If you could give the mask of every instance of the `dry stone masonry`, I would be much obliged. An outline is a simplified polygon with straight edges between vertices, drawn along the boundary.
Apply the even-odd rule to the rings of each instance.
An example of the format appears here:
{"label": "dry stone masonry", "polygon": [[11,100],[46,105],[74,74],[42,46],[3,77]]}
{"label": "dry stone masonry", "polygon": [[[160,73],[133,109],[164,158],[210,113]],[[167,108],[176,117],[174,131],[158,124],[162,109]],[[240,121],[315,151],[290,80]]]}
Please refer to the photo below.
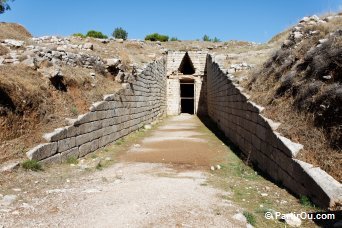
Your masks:
{"label": "dry stone masonry", "polygon": [[208,56],[207,63],[207,94],[208,114],[211,118],[222,130],[225,134],[233,143],[237,145],[245,156],[260,169],[269,175],[273,180],[287,188],[298,195],[306,195],[315,203],[323,207],[332,207],[342,203],[342,185],[321,169],[294,158],[303,147],[302,145],[295,143],[284,137],[275,131],[279,125],[264,117],[260,114],[263,109],[252,102],[248,100],[248,95],[243,93],[241,88],[234,84],[224,71],[220,69],[219,65],[213,61],[211,56]]}
{"label": "dry stone masonry", "polygon": [[[182,90],[182,85],[191,89],[194,102],[193,104],[194,114],[208,115],[221,129],[230,140],[238,146],[247,159],[277,182],[298,195],[306,195],[315,203],[323,207],[333,207],[342,204],[342,185],[321,169],[296,159],[296,155],[304,147],[280,135],[276,130],[281,125],[261,116],[263,108],[249,101],[249,96],[239,87],[234,82],[234,76],[216,62],[214,57],[203,52],[169,52],[167,57],[156,61],[148,65],[143,71],[136,74],[132,74],[129,80],[122,84],[124,88],[116,94],[106,95],[103,100],[92,105],[89,112],[74,119],[69,119],[70,125],[56,130],[43,136],[49,142],[39,145],[27,152],[27,157],[46,163],[62,162],[71,157],[78,158],[105,146],[153,121],[157,118],[166,114],[177,115],[181,112]],[[185,72],[192,72],[184,75],[182,67],[186,68]],[[113,60],[111,64],[117,65],[117,61]]]}
{"label": "dry stone masonry", "polygon": [[[193,100],[193,114],[205,114],[206,110],[205,89],[205,75],[206,57],[209,52],[199,51],[169,51],[167,58],[167,115],[178,115],[182,112],[181,107],[182,98],[181,97],[181,83],[193,83],[194,91]],[[187,54],[190,60],[190,64],[194,71],[191,74],[183,73],[181,67],[184,63],[183,61]]]}
{"label": "dry stone masonry", "polygon": [[27,152],[27,157],[46,163],[59,163],[65,161],[70,157],[78,158],[105,146],[155,120],[166,113],[166,78],[165,59],[164,58],[150,64],[130,83],[126,83],[122,84],[124,88],[117,93],[105,96],[103,100],[92,105],[89,112],[80,116],[76,119],[69,119],[70,125],[66,127],[60,128],[43,136],[49,142],[44,144],[39,145]]}

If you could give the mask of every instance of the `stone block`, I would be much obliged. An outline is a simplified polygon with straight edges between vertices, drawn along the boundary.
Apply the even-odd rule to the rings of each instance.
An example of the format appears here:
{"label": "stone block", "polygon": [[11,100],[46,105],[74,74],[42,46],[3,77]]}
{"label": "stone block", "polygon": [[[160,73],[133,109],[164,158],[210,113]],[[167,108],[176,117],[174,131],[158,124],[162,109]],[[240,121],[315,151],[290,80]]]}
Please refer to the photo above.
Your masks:
{"label": "stone block", "polygon": [[79,147],[79,157],[82,157],[88,154],[88,153],[96,151],[99,147],[99,143],[98,143],[99,141],[97,140],[95,140],[84,144]]}
{"label": "stone block", "polygon": [[98,111],[107,110],[107,103],[109,102],[105,101],[101,101],[93,103],[89,109],[92,112]]}
{"label": "stone block", "polygon": [[61,156],[58,152],[58,154],[56,154],[52,156],[39,161],[39,163],[45,165],[56,164],[60,164],[61,162]]}
{"label": "stone block", "polygon": [[70,158],[78,158],[79,156],[79,148],[77,147],[70,149],[61,153],[61,161],[62,163],[67,161]]}
{"label": "stone block", "polygon": [[253,148],[254,148],[259,151],[261,150],[261,145],[262,141],[255,135],[250,134],[252,135],[252,144]]}
{"label": "stone block", "polygon": [[68,138],[77,136],[78,134],[78,127],[72,126],[69,126],[65,127],[65,128],[67,132],[67,136]]}
{"label": "stone block", "polygon": [[55,142],[59,140],[63,139],[67,137],[67,132],[65,128],[58,128],[53,131],[54,132],[44,134],[43,137],[43,138],[49,142]]}
{"label": "stone block", "polygon": [[247,101],[248,104],[250,104],[249,109],[251,111],[257,113],[262,113],[264,109],[264,107],[260,106],[255,103],[251,101]]}
{"label": "stone block", "polygon": [[102,129],[98,129],[100,130],[92,131],[91,132],[81,135],[77,136],[76,139],[76,145],[79,146],[83,144],[94,140],[94,139],[98,139],[98,138],[102,137],[104,130]]}
{"label": "stone block", "polygon": [[77,119],[74,123],[74,126],[77,126],[82,124],[91,122],[96,120],[96,116],[95,112],[88,112],[88,113],[81,115],[79,115]]}
{"label": "stone block", "polygon": [[277,130],[281,124],[282,123],[272,121],[272,120],[265,117],[261,115],[260,116],[264,121],[265,125],[263,126],[268,127],[269,127],[273,130]]}
{"label": "stone block", "polygon": [[109,95],[104,95],[103,98],[104,101],[114,101],[116,99],[116,95],[114,94],[107,94]]}
{"label": "stone block", "polygon": [[267,131],[265,127],[261,125],[258,124],[256,128],[256,136],[263,141],[266,141],[267,140],[266,135],[266,131]]}
{"label": "stone block", "polygon": [[41,144],[28,151],[26,154],[29,159],[33,160],[37,160],[39,161],[49,157],[57,153],[57,142],[52,142],[54,143],[49,143]]}
{"label": "stone block", "polygon": [[76,146],[76,137],[70,137],[72,138],[68,138],[58,141],[58,151],[59,153],[70,149]]}
{"label": "stone block", "polygon": [[85,134],[89,132],[95,131],[101,128],[102,128],[102,121],[95,121],[93,122],[87,123],[80,125],[78,130],[79,135]]}
{"label": "stone block", "polygon": [[309,179],[310,182],[306,184],[310,191],[312,190],[311,196],[313,201],[319,205],[323,207],[334,207],[342,204],[342,185],[336,180],[324,171],[318,167],[314,167],[310,164],[299,160],[293,160],[298,164],[299,164],[316,185],[319,189],[309,188],[314,185]]}
{"label": "stone block", "polygon": [[280,135],[281,134],[275,133],[279,139],[277,147],[278,148],[286,154],[287,156],[292,157],[296,157],[296,155],[301,151],[299,150],[303,149],[303,145],[301,144],[295,143],[293,142],[289,139]]}

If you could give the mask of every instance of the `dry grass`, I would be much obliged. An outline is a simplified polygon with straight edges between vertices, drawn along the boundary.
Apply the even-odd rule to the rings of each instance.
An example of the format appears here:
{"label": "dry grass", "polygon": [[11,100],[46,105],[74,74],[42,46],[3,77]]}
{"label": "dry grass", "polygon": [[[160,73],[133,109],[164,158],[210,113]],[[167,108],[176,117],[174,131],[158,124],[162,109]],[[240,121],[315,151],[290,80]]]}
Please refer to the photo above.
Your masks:
{"label": "dry grass", "polygon": [[1,56],[5,55],[9,53],[9,49],[7,47],[0,45],[0,56]]}
{"label": "dry grass", "polygon": [[[279,130],[282,134],[296,142],[303,144],[305,149],[300,155],[300,158],[315,165],[319,166],[341,182],[342,178],[342,153],[341,155],[342,139],[342,118],[340,106],[342,99],[340,90],[342,80],[341,69],[341,61],[342,41],[341,36],[337,33],[332,36],[323,45],[316,47],[319,39],[325,38],[329,34],[335,32],[339,27],[342,21],[339,17],[326,24],[306,27],[304,31],[308,35],[310,31],[319,31],[318,34],[310,36],[299,43],[296,47],[288,48],[284,47],[280,49],[261,67],[253,72],[250,81],[243,85],[251,91],[252,99],[258,103],[266,107],[266,112],[267,117],[282,123]],[[327,75],[331,76],[331,81],[323,78]]]}
{"label": "dry grass", "polygon": [[279,44],[284,42],[286,40],[290,33],[291,32],[290,29],[286,29],[286,30],[282,32],[277,34],[271,38],[268,42],[269,43],[275,43]]}
{"label": "dry grass", "polygon": [[91,70],[82,68],[65,67],[61,68],[64,75],[63,82],[68,90],[65,92],[59,91],[52,86],[49,80],[36,71],[28,67],[21,65],[13,66],[0,66],[0,149],[0,163],[14,158],[23,157],[28,148],[43,142],[42,134],[51,131],[55,128],[63,126],[65,118],[75,116],[87,112],[92,102],[101,100],[104,94],[112,93],[120,89],[121,85],[117,84],[112,77],[106,77],[97,73],[95,79],[90,77]]}
{"label": "dry grass", "polygon": [[18,24],[14,23],[9,23],[1,22],[0,25],[0,39],[10,39],[25,40],[32,37],[32,35],[22,26]]}

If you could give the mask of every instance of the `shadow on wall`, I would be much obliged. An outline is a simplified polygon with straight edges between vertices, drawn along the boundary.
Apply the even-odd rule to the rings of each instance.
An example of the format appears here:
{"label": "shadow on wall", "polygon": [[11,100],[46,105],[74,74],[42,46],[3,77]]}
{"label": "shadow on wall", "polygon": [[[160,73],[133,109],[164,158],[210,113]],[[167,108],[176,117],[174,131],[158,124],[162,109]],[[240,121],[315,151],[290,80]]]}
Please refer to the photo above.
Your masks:
{"label": "shadow on wall", "polygon": [[[252,163],[248,162],[248,159],[244,153],[240,150],[238,146],[237,146],[225,136],[225,134],[218,126],[208,115],[200,115],[199,118],[204,125],[223,143],[247,165],[252,167],[260,175],[267,180],[274,183],[281,188],[287,188],[280,182],[275,182],[273,178],[265,172],[252,164]],[[313,220],[318,226],[323,227],[342,227],[342,215],[341,211],[333,211],[327,210],[325,211],[321,211],[312,213],[308,213],[314,218],[316,218],[317,214],[321,215],[326,214],[333,214],[333,219],[314,219]],[[295,196],[297,195],[294,191],[290,191],[291,194]]]}
{"label": "shadow on wall", "polygon": [[207,101],[207,64],[205,64],[203,79],[200,94],[198,104],[197,114],[199,117],[202,116],[208,116]]}

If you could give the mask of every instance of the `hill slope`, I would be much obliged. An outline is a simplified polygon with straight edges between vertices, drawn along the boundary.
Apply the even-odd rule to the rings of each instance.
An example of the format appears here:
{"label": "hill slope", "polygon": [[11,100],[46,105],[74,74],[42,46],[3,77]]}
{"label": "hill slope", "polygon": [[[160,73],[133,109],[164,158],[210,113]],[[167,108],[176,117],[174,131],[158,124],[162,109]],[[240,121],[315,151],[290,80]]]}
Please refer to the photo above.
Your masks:
{"label": "hill slope", "polygon": [[266,107],[266,113],[269,117],[282,123],[281,132],[287,137],[304,145],[304,151],[299,157],[308,162],[319,166],[340,181],[342,180],[342,85],[342,15],[337,15],[321,19],[316,16],[303,18],[299,24],[294,27],[280,49],[256,71],[252,75],[250,80],[244,84],[248,89],[254,100]]}

